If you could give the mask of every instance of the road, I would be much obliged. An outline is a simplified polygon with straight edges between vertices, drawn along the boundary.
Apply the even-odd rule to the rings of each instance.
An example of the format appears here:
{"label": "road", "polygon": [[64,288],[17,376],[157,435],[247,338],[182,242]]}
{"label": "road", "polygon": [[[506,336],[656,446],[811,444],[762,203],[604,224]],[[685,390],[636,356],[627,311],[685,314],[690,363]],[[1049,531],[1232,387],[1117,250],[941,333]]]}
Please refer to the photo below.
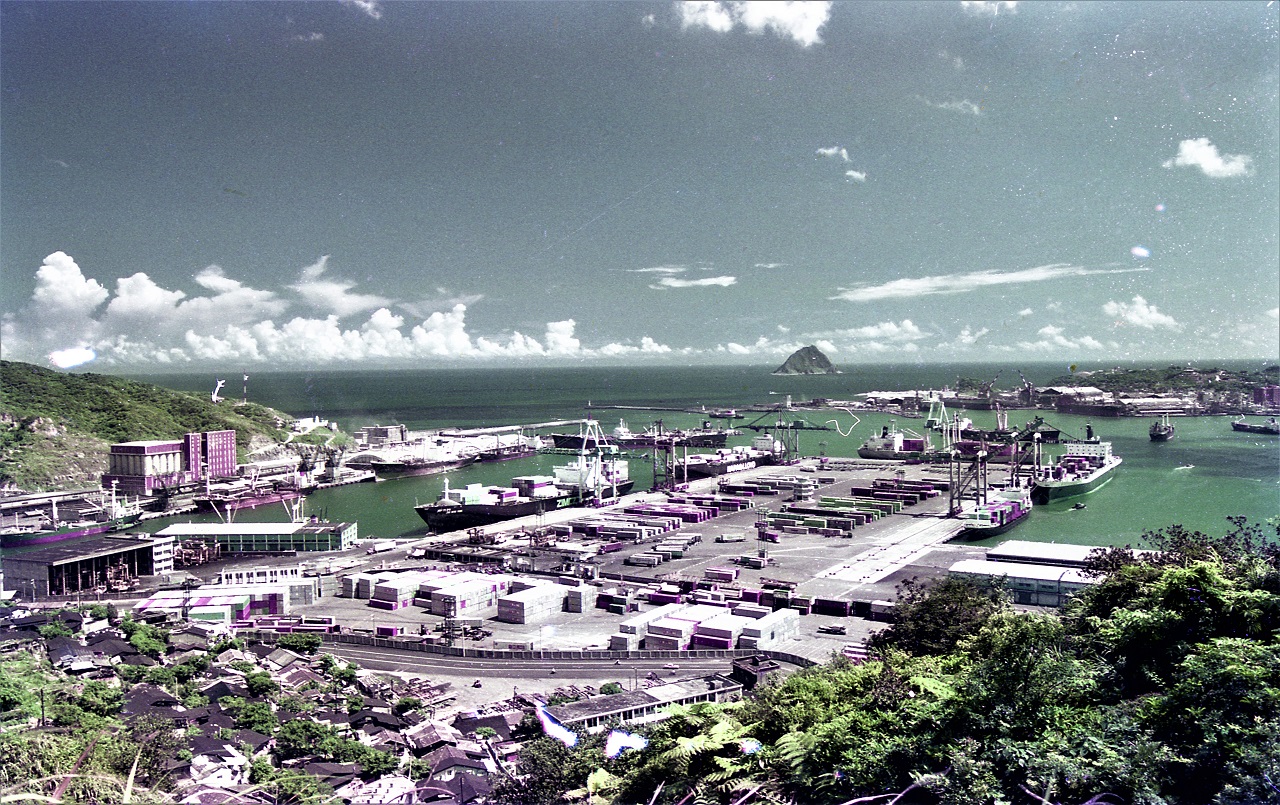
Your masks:
{"label": "road", "polygon": [[422,674],[430,678],[482,678],[581,680],[595,680],[605,676],[630,675],[634,669],[641,677],[651,671],[660,675],[685,677],[729,672],[731,663],[727,658],[680,659],[677,669],[665,669],[671,659],[641,659],[616,661],[611,659],[544,660],[540,659],[498,659],[447,656],[418,651],[345,644],[326,644],[324,651],[368,669]]}

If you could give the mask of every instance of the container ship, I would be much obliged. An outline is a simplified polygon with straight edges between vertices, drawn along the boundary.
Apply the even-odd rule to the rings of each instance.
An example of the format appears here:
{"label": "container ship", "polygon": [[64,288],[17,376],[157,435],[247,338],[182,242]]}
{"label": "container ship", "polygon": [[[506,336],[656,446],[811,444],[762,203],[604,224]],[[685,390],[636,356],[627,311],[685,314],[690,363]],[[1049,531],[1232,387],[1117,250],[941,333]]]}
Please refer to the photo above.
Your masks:
{"label": "container ship", "polygon": [[858,456],[865,459],[919,459],[936,451],[927,434],[923,435],[908,429],[898,429],[894,420],[890,420],[889,424],[883,427],[880,435],[868,438],[858,450]]}
{"label": "container ship", "polygon": [[964,507],[958,515],[963,520],[963,528],[959,535],[963,539],[979,539],[1004,534],[1029,516],[1032,506],[1031,492],[1029,488],[1022,487],[996,491],[989,496],[986,502],[972,504]]}
{"label": "container ship", "polygon": [[1176,431],[1175,426],[1171,423],[1167,414],[1163,414],[1159,420],[1151,425],[1149,429],[1149,437],[1152,442],[1163,442],[1170,441],[1174,436]]}
{"label": "container ship", "polygon": [[0,525],[0,548],[10,549],[49,544],[65,540],[123,530],[131,527],[139,521],[142,509],[138,503],[118,500],[113,491],[110,497],[104,492],[97,501],[89,498],[64,503],[61,516],[56,499],[50,502],[48,513],[42,510],[36,515],[14,515],[13,522]]}
{"label": "container ship", "polygon": [[1242,415],[1240,419],[1231,423],[1232,429],[1238,432],[1266,435],[1280,435],[1280,424],[1275,417],[1272,417],[1262,424],[1258,424],[1247,422]]}
{"label": "container ship", "polygon": [[777,463],[781,452],[781,446],[770,434],[763,434],[753,439],[750,446],[739,446],[717,450],[713,453],[691,454],[679,457],[673,469],[675,473],[685,479],[714,477],[764,466],[769,466]]}
{"label": "container ship", "polygon": [[1034,503],[1043,504],[1056,500],[1086,494],[1095,490],[1107,482],[1123,461],[1120,457],[1113,455],[1111,443],[1091,440],[1068,444],[1064,454],[1049,466],[1036,468],[1031,495]]}
{"label": "container ship", "polygon": [[579,439],[581,446],[575,462],[553,467],[553,475],[532,475],[513,478],[511,488],[472,484],[462,489],[450,489],[447,484],[438,500],[430,504],[416,506],[415,510],[432,531],[439,533],[477,527],[575,506],[594,505],[628,494],[634,486],[626,459],[619,458],[616,446],[604,443],[597,424],[590,421]]}

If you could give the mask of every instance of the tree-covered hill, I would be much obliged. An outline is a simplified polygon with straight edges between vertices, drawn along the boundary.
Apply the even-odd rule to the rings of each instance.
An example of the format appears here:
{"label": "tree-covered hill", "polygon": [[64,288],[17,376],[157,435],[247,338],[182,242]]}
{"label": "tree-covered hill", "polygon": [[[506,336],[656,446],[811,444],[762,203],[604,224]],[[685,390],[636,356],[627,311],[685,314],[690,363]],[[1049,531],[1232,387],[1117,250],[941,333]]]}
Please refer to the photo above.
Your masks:
{"label": "tree-covered hill", "polygon": [[66,374],[19,362],[0,361],[0,485],[11,484],[27,490],[65,488],[92,485],[106,468],[106,454],[110,443],[133,440],[180,438],[184,433],[232,429],[237,432],[237,445],[242,457],[254,440],[280,441],[286,436],[280,428],[291,418],[265,406],[233,400],[220,401],[125,379],[97,374]]}
{"label": "tree-covered hill", "polygon": [[1113,369],[1093,371],[1081,371],[1055,378],[1047,385],[1073,387],[1094,387],[1114,394],[1183,393],[1200,391],[1250,393],[1256,387],[1280,383],[1280,366],[1269,366],[1259,371],[1243,371],[1214,368],[1199,368],[1171,366],[1163,369]]}

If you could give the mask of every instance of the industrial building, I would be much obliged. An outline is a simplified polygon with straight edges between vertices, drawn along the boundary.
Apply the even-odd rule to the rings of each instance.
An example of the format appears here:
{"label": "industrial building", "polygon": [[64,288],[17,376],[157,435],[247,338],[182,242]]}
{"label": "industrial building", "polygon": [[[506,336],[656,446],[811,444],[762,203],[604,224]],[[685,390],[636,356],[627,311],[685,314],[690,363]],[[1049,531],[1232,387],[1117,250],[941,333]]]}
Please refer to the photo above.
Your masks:
{"label": "industrial building", "polygon": [[19,595],[37,597],[87,595],[129,589],[139,577],[159,575],[173,571],[174,538],[162,535],[118,534],[83,538],[51,544],[3,558],[3,582],[5,590],[15,590]]}
{"label": "industrial building", "polygon": [[741,682],[726,676],[717,674],[703,678],[684,680],[617,694],[596,697],[545,708],[547,712],[567,727],[594,731],[609,725],[661,720],[666,717],[661,711],[672,704],[689,705],[699,702],[724,702],[740,697],[744,687]]}
{"label": "industrial building", "polygon": [[142,440],[114,444],[110,446],[108,470],[101,482],[104,489],[114,488],[125,495],[149,496],[193,486],[208,478],[233,478],[237,475],[236,434],[234,430],[188,433],[180,440]]}
{"label": "industrial building", "polygon": [[1097,579],[1077,568],[1054,565],[967,559],[951,565],[948,572],[950,576],[968,579],[981,586],[1002,585],[1010,591],[1014,604],[1051,607],[1059,607],[1081,589],[1096,583]]}
{"label": "industrial building", "polygon": [[181,541],[198,539],[216,543],[222,554],[319,552],[347,550],[357,542],[358,523],[330,523],[311,520],[303,522],[273,523],[187,523],[170,525],[158,533]]}

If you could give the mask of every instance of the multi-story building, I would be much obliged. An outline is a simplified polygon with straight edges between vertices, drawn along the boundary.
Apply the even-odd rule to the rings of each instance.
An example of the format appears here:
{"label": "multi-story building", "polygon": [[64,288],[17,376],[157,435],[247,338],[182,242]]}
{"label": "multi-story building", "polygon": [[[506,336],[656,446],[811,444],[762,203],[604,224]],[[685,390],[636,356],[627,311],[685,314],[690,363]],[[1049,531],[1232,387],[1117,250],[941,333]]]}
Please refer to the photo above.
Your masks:
{"label": "multi-story building", "polygon": [[171,491],[200,483],[205,478],[235,477],[237,471],[236,454],[236,435],[234,430],[187,434],[180,440],[142,440],[115,444],[110,447],[108,472],[102,476],[102,488],[115,487],[118,492],[128,495],[152,495],[159,491]]}

